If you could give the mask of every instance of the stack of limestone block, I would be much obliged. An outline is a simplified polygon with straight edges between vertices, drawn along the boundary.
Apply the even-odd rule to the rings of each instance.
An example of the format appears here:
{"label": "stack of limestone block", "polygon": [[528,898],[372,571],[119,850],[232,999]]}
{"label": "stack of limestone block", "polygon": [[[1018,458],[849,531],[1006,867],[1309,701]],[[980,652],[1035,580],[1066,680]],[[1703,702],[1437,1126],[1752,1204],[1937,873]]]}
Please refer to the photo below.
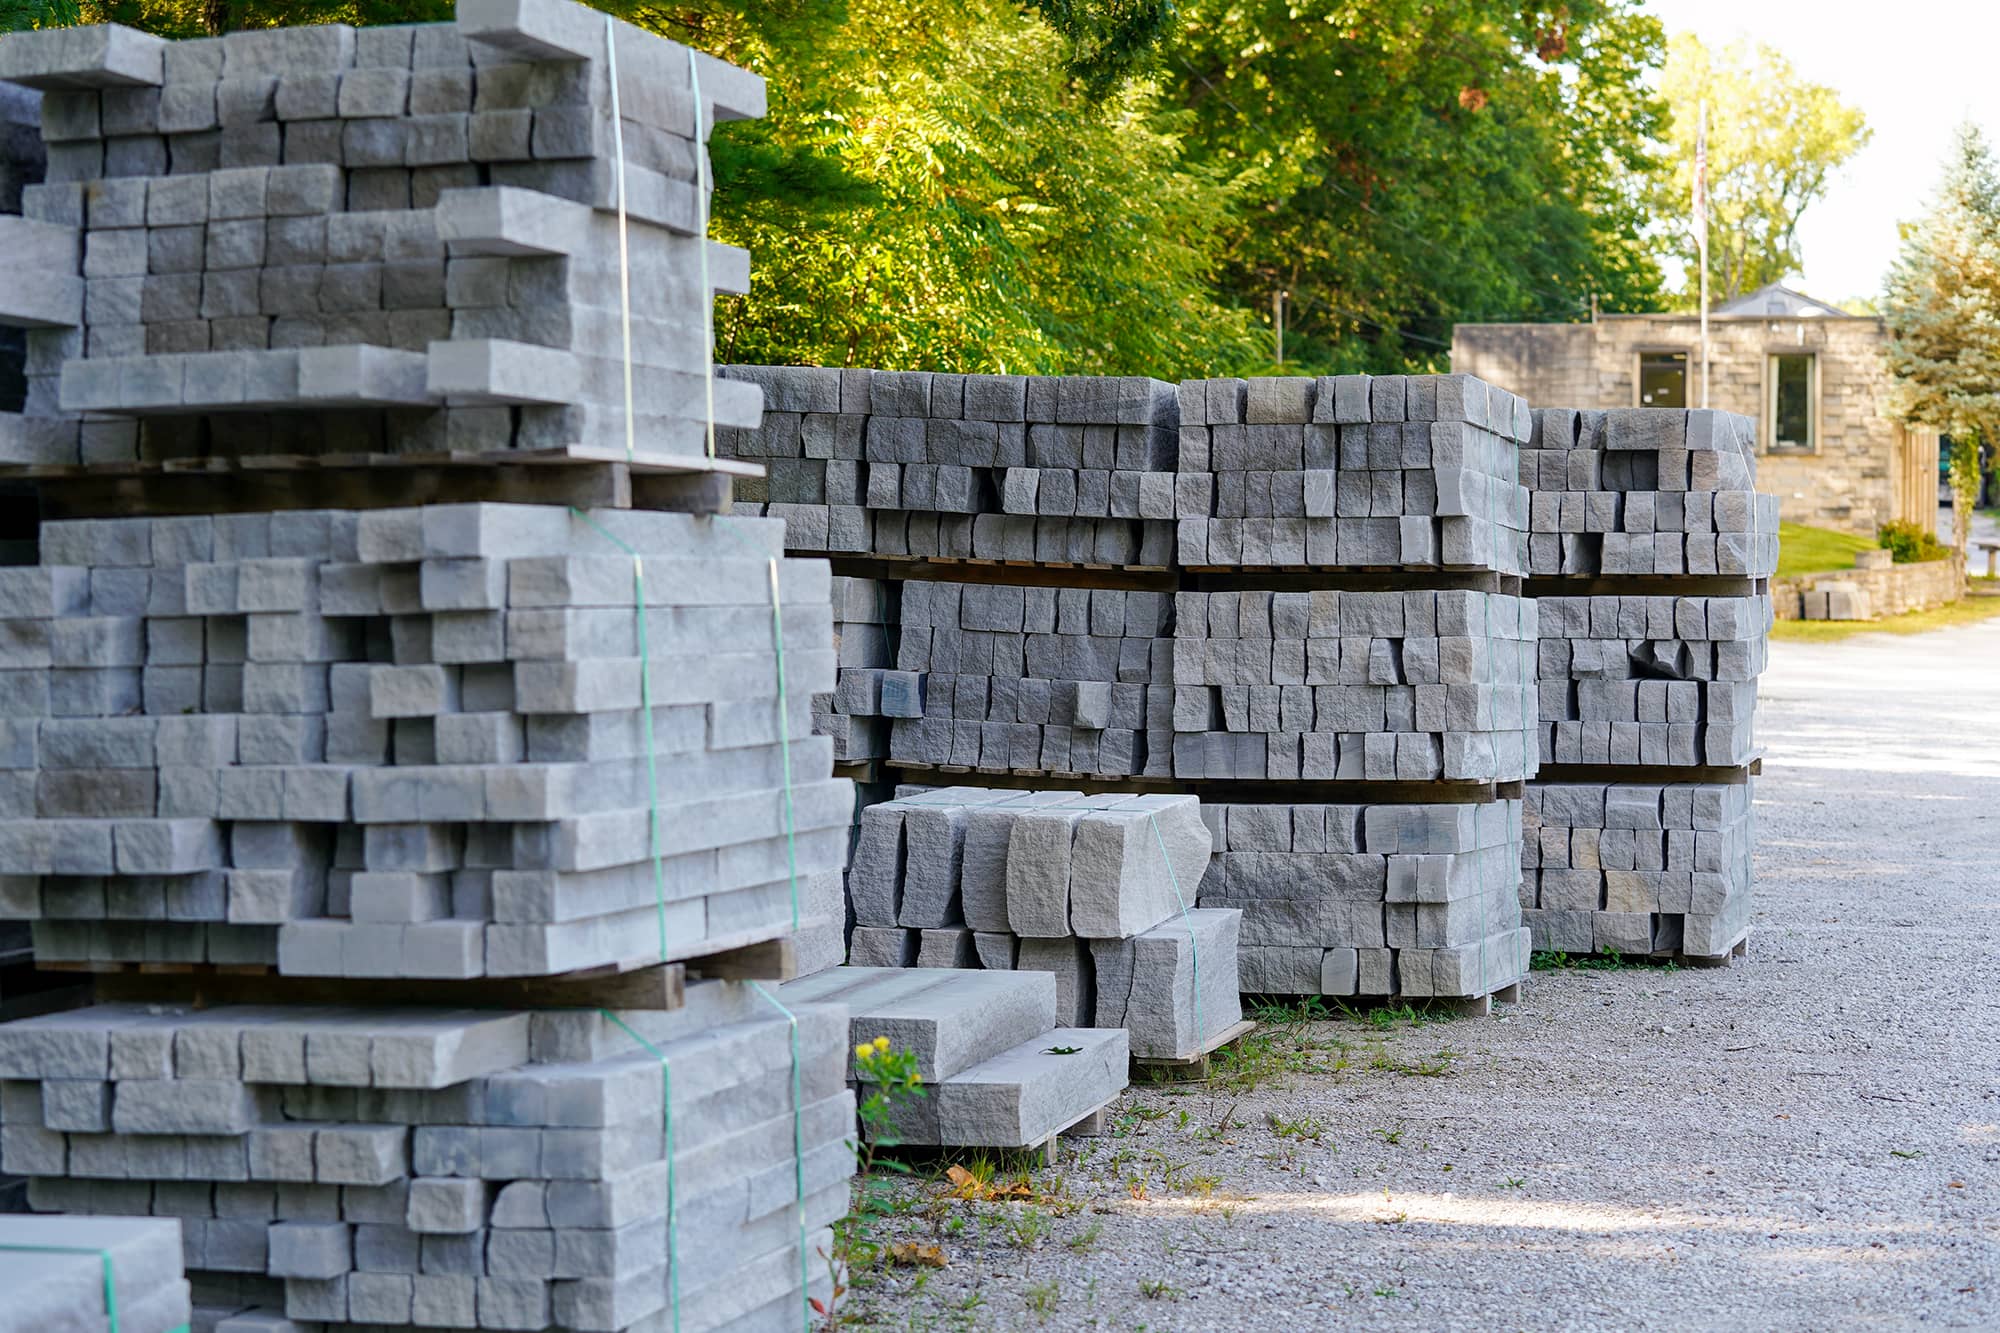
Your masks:
{"label": "stack of limestone block", "polygon": [[0,1287],[9,1297],[0,1310],[0,1333],[38,1333],[58,1329],[80,1333],[175,1333],[188,1327],[192,1313],[188,1284],[183,1275],[180,1226],[175,1219],[140,1217],[33,1218],[0,1215]]}
{"label": "stack of limestone block", "polygon": [[[1194,781],[1221,801],[1271,797],[1270,782],[1420,784],[1414,796],[1506,798],[1535,765],[1535,609],[1513,586],[1526,561],[1527,492],[1515,480],[1530,418],[1520,399],[1464,376],[1198,381],[1171,389],[1151,381],[896,374],[852,370],[728,367],[795,414],[760,432],[725,432],[725,452],[774,467],[766,513],[785,516],[792,547],[843,551],[840,572],[885,584],[887,594],[848,599],[836,696],[818,721],[857,758],[879,732],[861,719],[888,721],[887,773],[915,782],[941,771],[1139,791]],[[958,958],[961,944],[945,921],[917,924],[879,915],[856,923],[870,961]],[[1525,937],[1509,907],[1477,935],[1455,926],[1446,947],[1509,958],[1490,990],[1505,989],[1525,970]],[[1242,928],[1268,948],[1391,949],[1380,884],[1374,927],[1342,938],[1284,937],[1283,914]],[[1099,535],[1138,521],[1138,556],[1071,542],[1085,522]],[[1154,571],[1152,524],[1171,524],[1172,543]],[[1429,958],[1407,993],[1434,993]],[[1109,554],[1122,569],[1071,573]],[[1519,830],[1518,801],[1492,827]]]}
{"label": "stack of limestone block", "polygon": [[1522,801],[1499,800],[1484,803],[1380,804],[1276,804],[1247,802],[1204,806],[1217,851],[1200,894],[1203,905],[1240,907],[1244,920],[1238,961],[1245,992],[1371,997],[1398,994],[1413,998],[1481,996],[1519,979],[1518,859],[1522,834]]}
{"label": "stack of limestone block", "polygon": [[[0,848],[10,875],[0,914],[33,921],[37,954],[45,960],[275,965],[284,975],[454,978],[537,975],[713,953],[782,935],[794,926],[790,867],[837,867],[844,852],[849,784],[830,776],[830,744],[810,734],[809,692],[833,681],[824,564],[780,560],[787,696],[779,713],[770,582],[780,534],[771,521],[607,509],[583,518],[555,505],[469,504],[420,508],[48,522],[42,529],[43,566],[0,570],[8,663],[10,767],[0,774]],[[631,554],[644,556],[647,642],[642,658]]]}
{"label": "stack of limestone block", "polygon": [[[0,417],[0,443],[64,516],[43,525],[38,564],[6,573],[0,596],[0,866],[7,917],[29,921],[43,962],[121,973],[101,1004],[0,1026],[0,1170],[25,1176],[37,1211],[177,1217],[197,1328],[793,1328],[824,1283],[828,1226],[847,1211],[854,1116],[838,1009],[782,1008],[743,980],[679,981],[678,965],[754,977],[836,889],[853,798],[812,726],[812,698],[836,688],[827,567],[783,558],[781,525],[762,519],[482,499],[504,469],[463,468],[463,504],[411,507],[399,463],[536,458],[548,497],[631,494],[633,474],[708,473],[707,288],[743,286],[745,257],[704,241],[705,137],[715,118],[761,109],[761,81],[564,0],[467,0],[454,23],[360,31],[332,24],[170,44],[117,26],[33,32],[0,42],[0,77],[39,92],[48,168],[1,224],[0,322],[23,329],[19,411]],[[260,509],[273,463],[303,469],[349,503]],[[628,209],[635,451],[628,458],[617,214]],[[755,387],[719,384],[716,419],[755,425]]]}
{"label": "stack of limestone block", "polygon": [[725,432],[725,453],[767,467],[766,481],[740,486],[738,498],[786,520],[791,549],[873,556],[1165,568],[1172,560],[1175,455],[1173,386],[1143,377],[1039,377],[724,365],[717,374],[763,388],[767,410],[760,428]]}
{"label": "stack of limestone block", "polygon": [[1132,1055],[1144,1059],[1192,1059],[1241,1020],[1236,958],[1239,912],[1189,908],[1209,863],[1211,839],[1197,797],[951,787],[901,789],[895,799],[864,808],[848,883],[856,922],[849,952],[855,965],[1044,971],[1056,976],[1058,1016],[1068,1026],[1128,1029]]}
{"label": "stack of limestone block", "polygon": [[1777,564],[1779,499],[1756,492],[1755,424],[1749,418],[1716,410],[1631,409],[1589,410],[1550,408],[1532,412],[1533,431],[1520,455],[1520,483],[1531,492],[1527,573],[1536,576],[1712,576],[1769,579]]}
{"label": "stack of limestone block", "polygon": [[1519,596],[1471,590],[1423,588],[1379,591],[1335,590],[1180,592],[1175,597],[1172,680],[1173,774],[1180,779],[1517,782],[1533,769],[1533,652],[1536,639],[1536,604]]}
{"label": "stack of limestone block", "polygon": [[1514,575],[1523,572],[1526,497],[1515,481],[1515,447],[1527,438],[1530,420],[1524,400],[1468,375],[1349,376],[1194,380],[1179,386],[1181,440],[1176,493],[1177,549],[1183,566],[1218,568],[1478,568]]}
{"label": "stack of limestone block", "polygon": [[[882,1039],[913,1057],[922,1083],[920,1095],[895,1101],[889,1106],[894,1141],[901,1146],[1039,1148],[1051,1145],[1058,1134],[1093,1134],[1101,1131],[1101,1114],[1127,1085],[1132,1048],[1124,1028],[1071,1025],[1060,1016],[1056,976],[1036,971],[921,969],[845,966],[787,983],[780,994],[793,1005],[834,1006],[848,1014],[850,1040],[857,1049]],[[847,1071],[855,1097],[867,1097],[873,1072],[856,1060]]]}
{"label": "stack of limestone block", "polygon": [[861,764],[889,757],[891,723],[882,709],[884,677],[898,666],[892,646],[899,621],[900,585],[889,580],[843,575],[834,577],[830,591],[833,614],[833,641],[839,673],[835,690],[813,696],[814,732],[831,740],[836,764]]}
{"label": "stack of limestone block", "polygon": [[1743,942],[1750,914],[1757,682],[1766,664],[1773,613],[1768,581],[1777,563],[1778,500],[1755,492],[1755,424],[1746,417],[1711,410],[1630,409],[1607,411],[1537,410],[1530,445],[1521,455],[1521,481],[1532,490],[1531,586],[1541,608],[1538,670],[1541,777],[1530,785],[1523,843],[1522,907],[1539,949],[1722,959]]}
{"label": "stack of limestone block", "polygon": [[889,759],[903,765],[1106,777],[1167,776],[1171,770],[1171,715],[1172,597],[1164,591],[911,580],[902,585],[896,673],[883,678],[879,705],[891,720]]}
{"label": "stack of limestone block", "polygon": [[[1529,498],[1515,478],[1531,419],[1521,399],[1469,376],[1361,376],[1203,381],[1181,384],[1180,560],[1203,571],[1176,598],[1173,656],[1174,777],[1201,780],[1216,853],[1199,901],[1243,910],[1243,985],[1272,992],[1476,1000],[1510,989],[1527,973],[1528,949],[1517,902],[1520,804],[1513,785],[1533,772],[1535,603],[1519,595]],[[1379,799],[1328,805],[1331,784],[1385,784]]]}
{"label": "stack of limestone block", "polygon": [[[23,259],[0,298],[0,317],[29,325],[26,407],[2,437],[14,462],[77,463],[283,453],[624,455],[626,443],[620,289],[631,294],[634,427],[649,456],[702,453],[710,398],[704,350],[685,332],[709,298],[699,275],[725,290],[746,290],[747,255],[705,240],[697,167],[714,120],[763,113],[761,80],[576,6],[489,3],[466,4],[455,23],[361,29],[332,24],[169,43],[129,29],[58,30],[7,43],[0,79],[40,90],[48,178],[24,191],[21,216],[0,219],[8,251]],[[746,384],[718,383],[712,400],[719,423],[755,426],[758,398]],[[619,180],[623,179],[632,280],[620,284]],[[610,42],[615,41],[620,124],[611,119]],[[623,131],[624,171],[612,154],[614,130]]]}
{"label": "stack of limestone block", "polygon": [[1610,953],[1720,958],[1743,939],[1751,894],[1755,825],[1752,798],[1754,783],[1648,781],[1568,782],[1533,782],[1527,787],[1522,884],[1523,912],[1539,948],[1575,954]]}
{"label": "stack of limestone block", "polygon": [[365,1007],[101,1005],[0,1027],[1,1149],[30,1179],[29,1201],[37,1211],[175,1217],[202,1327],[261,1310],[304,1326],[631,1330],[682,1327],[795,1328],[802,1313],[801,1247],[847,1211],[854,1109],[844,1078],[845,1015],[837,1009],[798,1007],[796,1106],[792,1023],[738,983],[695,982],[683,1009],[667,1012],[530,1011]]}

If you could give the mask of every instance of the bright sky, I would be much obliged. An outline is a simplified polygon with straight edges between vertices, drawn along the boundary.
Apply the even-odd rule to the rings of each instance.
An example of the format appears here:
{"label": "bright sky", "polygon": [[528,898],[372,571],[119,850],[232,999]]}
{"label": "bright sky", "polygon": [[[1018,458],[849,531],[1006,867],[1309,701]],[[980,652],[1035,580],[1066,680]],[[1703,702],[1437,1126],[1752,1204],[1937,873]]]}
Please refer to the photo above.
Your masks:
{"label": "bright sky", "polygon": [[1648,5],[1670,32],[1691,29],[1712,47],[1743,36],[1769,43],[1785,53],[1804,78],[1833,87],[1862,110],[1874,132],[1873,141],[1841,171],[1827,195],[1807,212],[1799,228],[1805,272],[1794,284],[1827,302],[1876,295],[1897,248],[1896,222],[1916,217],[1935,186],[1952,127],[1962,119],[1973,119],[2000,148],[2000,89],[1992,65],[2000,46],[2000,5],[1990,0],[1901,0],[1890,6],[1864,5],[1855,0],[1648,0]]}

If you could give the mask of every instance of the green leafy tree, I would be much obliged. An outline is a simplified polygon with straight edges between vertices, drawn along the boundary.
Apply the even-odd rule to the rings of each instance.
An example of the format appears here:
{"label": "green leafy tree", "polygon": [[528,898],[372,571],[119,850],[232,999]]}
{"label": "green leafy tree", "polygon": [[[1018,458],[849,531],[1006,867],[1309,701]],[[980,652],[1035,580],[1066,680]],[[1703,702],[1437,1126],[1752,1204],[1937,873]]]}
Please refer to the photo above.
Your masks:
{"label": "green leafy tree", "polygon": [[1184,161],[1184,114],[1163,112],[1141,82],[1096,94],[1065,70],[1071,40],[1008,0],[920,0],[900,8],[818,6],[815,22],[775,18],[760,4],[705,16],[706,46],[768,77],[771,103],[767,119],[724,126],[716,135],[716,235],[753,252],[751,296],[722,311],[718,355],[744,361],[975,371],[1180,375],[1234,369],[1254,358],[1248,316],[1214,300],[1213,287],[1235,202],[1223,173]]}
{"label": "green leafy tree", "polygon": [[1901,249],[1888,277],[1884,308],[1890,331],[1887,359],[1896,383],[1896,408],[1906,421],[1933,427],[1950,436],[1955,548],[1964,551],[1971,508],[1977,491],[1978,441],[2000,439],[2000,179],[1991,150],[1976,126],[1959,127],[1937,194],[1928,211],[1915,223],[1903,225]]}
{"label": "green leafy tree", "polygon": [[1737,43],[1713,52],[1690,32],[1672,37],[1659,86],[1672,111],[1667,157],[1653,189],[1653,212],[1664,223],[1689,276],[1683,298],[1690,306],[1698,300],[1699,251],[1692,220],[1693,168],[1701,106],[1707,105],[1710,299],[1723,302],[1785,277],[1801,267],[1796,230],[1805,211],[1825,195],[1832,173],[1869,142],[1871,134],[1859,109],[1843,101],[1835,89],[1803,79],[1784,56],[1770,45]]}
{"label": "green leafy tree", "polygon": [[1663,50],[1661,29],[1629,0],[1577,0],[1505,8],[1479,0],[1191,0],[1158,65],[1170,95],[1197,118],[1191,141],[1197,159],[1231,175],[1245,196],[1222,279],[1226,296],[1247,308],[1266,310],[1276,290],[1292,296],[1286,349],[1313,369],[1436,363],[1457,320],[1578,318],[1596,294],[1611,309],[1646,309],[1656,303],[1660,275],[1639,238],[1645,220],[1641,194],[1664,109],[1643,82]]}

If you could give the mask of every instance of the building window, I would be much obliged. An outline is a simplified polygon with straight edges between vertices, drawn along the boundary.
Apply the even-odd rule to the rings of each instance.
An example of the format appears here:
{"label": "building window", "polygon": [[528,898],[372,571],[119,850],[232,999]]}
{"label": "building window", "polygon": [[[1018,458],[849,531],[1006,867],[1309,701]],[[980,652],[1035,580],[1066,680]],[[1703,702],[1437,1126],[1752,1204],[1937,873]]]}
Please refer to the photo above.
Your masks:
{"label": "building window", "polygon": [[1811,451],[1816,448],[1816,356],[1808,354],[1776,354],[1769,358],[1768,374],[1769,394],[1766,437],[1772,450]]}
{"label": "building window", "polygon": [[1639,406],[1684,409],[1687,405],[1687,372],[1688,354],[1684,352],[1640,352],[1639,357]]}

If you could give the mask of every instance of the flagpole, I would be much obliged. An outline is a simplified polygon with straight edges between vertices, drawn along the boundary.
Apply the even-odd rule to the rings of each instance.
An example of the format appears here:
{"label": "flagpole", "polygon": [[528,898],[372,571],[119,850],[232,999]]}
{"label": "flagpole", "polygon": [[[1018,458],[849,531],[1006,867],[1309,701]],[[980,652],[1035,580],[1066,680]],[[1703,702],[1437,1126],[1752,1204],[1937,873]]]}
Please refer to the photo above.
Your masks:
{"label": "flagpole", "polygon": [[1700,275],[1699,282],[1700,322],[1701,408],[1709,408],[1710,365],[1709,360],[1709,272],[1705,126],[1706,120],[1706,104],[1704,99],[1699,105],[1695,187]]}

